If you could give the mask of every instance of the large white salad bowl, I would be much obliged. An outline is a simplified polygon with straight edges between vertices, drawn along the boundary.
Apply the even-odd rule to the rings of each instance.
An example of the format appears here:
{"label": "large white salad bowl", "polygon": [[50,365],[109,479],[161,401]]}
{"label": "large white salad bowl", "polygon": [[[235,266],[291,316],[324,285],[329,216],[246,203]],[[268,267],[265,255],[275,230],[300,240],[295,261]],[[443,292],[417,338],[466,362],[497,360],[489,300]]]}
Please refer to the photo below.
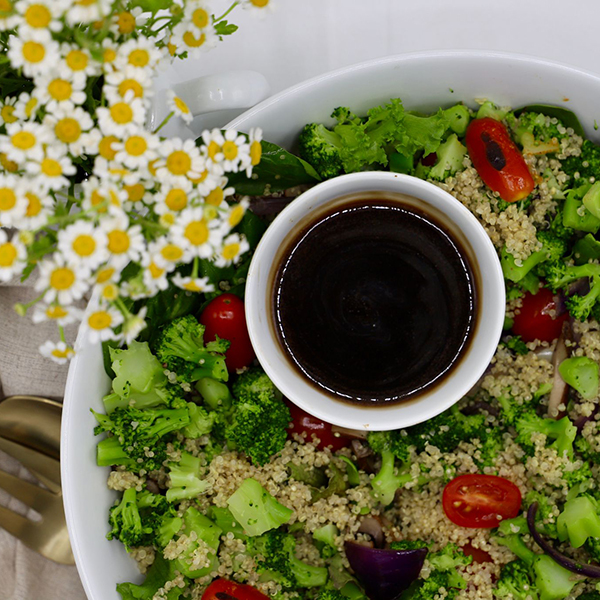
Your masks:
{"label": "large white salad bowl", "polygon": [[[600,77],[566,66],[534,58],[490,52],[451,51],[401,55],[363,63],[311,79],[262,102],[233,121],[229,126],[245,131],[253,127],[261,127],[267,140],[292,149],[302,125],[312,121],[327,121],[332,109],[338,106],[349,106],[358,113],[395,97],[401,98],[407,108],[429,111],[461,101],[473,105],[476,98],[489,98],[502,105],[517,107],[531,103],[565,106],[576,113],[590,138],[598,137],[594,127],[596,120],[600,121]],[[78,344],[80,349],[70,368],[65,395],[62,428],[61,464],[67,522],[77,566],[89,600],[120,600],[115,588],[118,582],[143,580],[135,564],[119,542],[106,540],[108,510],[117,496],[105,486],[109,470],[97,467],[95,459],[94,418],[89,409],[102,410],[101,397],[108,392],[110,382],[104,372],[100,345],[90,345],[81,335]]]}

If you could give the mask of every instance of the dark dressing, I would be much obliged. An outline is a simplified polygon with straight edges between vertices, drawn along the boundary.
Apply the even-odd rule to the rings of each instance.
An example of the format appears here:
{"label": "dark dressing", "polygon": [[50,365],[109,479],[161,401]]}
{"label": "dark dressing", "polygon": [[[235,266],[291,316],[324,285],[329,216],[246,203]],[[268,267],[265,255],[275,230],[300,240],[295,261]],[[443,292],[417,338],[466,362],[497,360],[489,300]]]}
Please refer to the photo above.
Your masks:
{"label": "dark dressing", "polygon": [[275,276],[272,303],[272,318],[280,342],[293,363],[315,384],[341,400],[354,402],[387,403],[407,399],[438,382],[451,371],[465,348],[474,325],[476,301],[473,274],[463,251],[447,231],[430,216],[411,207],[394,202],[372,200],[342,205],[306,227],[288,244]]}

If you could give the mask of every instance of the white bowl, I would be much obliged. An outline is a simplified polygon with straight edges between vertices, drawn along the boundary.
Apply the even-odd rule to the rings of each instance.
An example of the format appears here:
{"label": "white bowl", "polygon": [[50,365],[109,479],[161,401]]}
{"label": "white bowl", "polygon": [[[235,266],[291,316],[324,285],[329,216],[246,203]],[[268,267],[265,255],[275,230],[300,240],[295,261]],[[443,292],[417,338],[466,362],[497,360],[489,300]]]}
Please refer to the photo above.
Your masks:
{"label": "white bowl", "polygon": [[[432,110],[461,101],[472,104],[474,98],[488,97],[499,103],[516,107],[530,103],[545,103],[564,106],[576,112],[590,138],[597,138],[593,123],[599,116],[600,78],[584,71],[534,58],[489,52],[453,51],[410,54],[371,61],[318,77],[287,90],[261,103],[229,125],[244,131],[259,125],[264,130],[264,138],[289,148],[303,125],[311,121],[326,121],[333,107],[347,105],[357,112],[399,96],[408,108]],[[109,469],[96,467],[94,430],[95,420],[88,409],[102,410],[101,398],[109,390],[109,381],[103,370],[100,345],[90,345],[80,336],[80,350],[71,365],[65,395],[62,426],[61,463],[66,516],[77,567],[89,600],[121,600],[115,586],[119,582],[144,580],[119,542],[106,540],[108,510],[117,496],[105,486]]]}
{"label": "white bowl", "polygon": [[[455,198],[435,185],[411,176],[388,172],[363,172],[346,175],[323,182],[307,191],[287,206],[271,224],[262,238],[252,259],[246,284],[245,307],[249,334],[259,362],[279,390],[290,400],[309,413],[327,422],[351,429],[378,430],[400,429],[430,419],[450,407],[469,391],[487,368],[497,348],[505,316],[505,297],[504,280],[497,252],[485,231],[473,214]],[[385,404],[350,403],[341,401],[303,375],[282,347],[270,316],[273,311],[272,302],[277,258],[285,244],[312,223],[312,214],[322,214],[340,204],[340,200],[351,195],[359,196],[380,191],[392,199],[398,193],[413,199],[411,207],[433,216],[436,221],[445,225],[464,250],[476,279],[477,309],[474,326],[465,349],[450,372],[437,383],[399,403]]]}

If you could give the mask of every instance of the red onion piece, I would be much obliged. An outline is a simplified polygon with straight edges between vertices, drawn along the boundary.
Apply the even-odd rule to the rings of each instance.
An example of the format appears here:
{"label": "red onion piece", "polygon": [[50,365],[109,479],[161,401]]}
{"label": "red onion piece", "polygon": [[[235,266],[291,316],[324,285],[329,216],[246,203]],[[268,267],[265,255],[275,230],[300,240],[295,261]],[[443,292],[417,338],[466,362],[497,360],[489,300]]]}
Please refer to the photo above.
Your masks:
{"label": "red onion piece", "polygon": [[527,513],[527,522],[530,533],[535,541],[545,553],[561,566],[574,573],[593,578],[600,579],[600,566],[595,565],[583,564],[571,558],[564,555],[554,548],[552,544],[543,538],[541,534],[535,529],[535,517],[538,507],[538,503],[534,502],[530,506]]}
{"label": "red onion piece", "polygon": [[428,551],[424,548],[408,550],[395,550],[370,548],[354,542],[345,542],[345,551],[351,567],[371,600],[394,600],[418,578]]}

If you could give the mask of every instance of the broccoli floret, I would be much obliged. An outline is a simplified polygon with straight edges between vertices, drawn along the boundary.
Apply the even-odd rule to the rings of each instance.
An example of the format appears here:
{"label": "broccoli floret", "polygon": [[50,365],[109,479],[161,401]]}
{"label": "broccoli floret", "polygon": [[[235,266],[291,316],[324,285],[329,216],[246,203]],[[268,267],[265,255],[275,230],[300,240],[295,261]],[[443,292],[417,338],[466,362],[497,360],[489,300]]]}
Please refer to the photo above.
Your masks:
{"label": "broccoli floret", "polygon": [[212,429],[217,415],[213,412],[209,412],[204,408],[191,402],[187,404],[190,419],[190,423],[183,428],[182,432],[185,438],[196,439],[208,434]]}
{"label": "broccoli floret", "polygon": [[600,228],[600,219],[590,212],[582,202],[592,186],[589,182],[567,191],[562,211],[562,219],[565,226],[578,231],[593,233],[595,234]]}
{"label": "broccoli floret", "polygon": [[398,541],[390,542],[390,549],[400,551],[417,549],[429,547],[429,544],[423,541],[419,540],[412,541],[410,540],[402,540]]}
{"label": "broccoli floret", "polygon": [[576,173],[579,174],[579,180],[588,180],[592,177],[597,179],[600,174],[600,147],[589,140],[584,140],[581,150],[580,156],[570,156],[562,161],[562,170],[574,180],[576,180]]}
{"label": "broccoli floret", "polygon": [[443,181],[450,176],[463,169],[463,159],[467,153],[467,149],[458,139],[457,134],[451,134],[447,140],[440,145],[436,152],[437,158],[436,162],[429,172],[429,178],[436,180]]}
{"label": "broccoli floret", "polygon": [[586,592],[578,596],[578,600],[600,600],[600,592],[595,590],[594,591]]}
{"label": "broccoli floret", "polygon": [[522,560],[515,560],[503,566],[493,594],[498,598],[508,598],[514,600],[538,600],[539,596],[534,584],[529,567]]}
{"label": "broccoli floret", "polygon": [[197,381],[195,385],[196,390],[200,393],[205,404],[212,410],[219,410],[228,409],[231,405],[232,398],[229,388],[226,384],[209,377],[205,377]]}
{"label": "broccoli floret", "polygon": [[600,562],[600,538],[589,537],[584,544],[584,548],[594,562]]}
{"label": "broccoli floret", "polygon": [[[527,508],[536,501],[538,505],[538,509],[536,513],[536,527],[547,535],[553,538],[557,538],[555,507],[545,495],[537,491],[529,491],[525,497],[524,502],[524,507]],[[510,519],[502,522],[500,530],[506,533],[513,533],[510,529],[503,530],[504,527],[508,527],[516,520]],[[519,521],[519,528],[522,533],[527,532],[527,526],[525,521]]]}
{"label": "broccoli floret", "polygon": [[516,441],[525,451],[528,455],[533,456],[535,452],[535,446],[531,438],[532,434],[540,433],[546,436],[548,439],[553,440],[550,446],[555,449],[560,457],[564,457],[571,458],[573,454],[573,443],[578,430],[567,417],[557,420],[538,416],[533,411],[528,412],[523,412],[516,421],[514,426],[517,433]]}
{"label": "broccoli floret", "polygon": [[456,134],[463,136],[466,132],[467,127],[471,118],[470,110],[464,104],[458,104],[456,105],[444,110],[444,116],[448,121],[450,129]]}
{"label": "broccoli floret", "polygon": [[396,491],[402,487],[407,483],[413,481],[413,476],[407,469],[405,465],[400,466],[399,472],[397,472],[395,462],[395,456],[392,450],[384,448],[381,452],[381,466],[379,471],[371,481],[374,497],[385,506],[391,504],[394,499]]}
{"label": "broccoli floret", "polygon": [[585,356],[578,356],[565,359],[559,364],[559,372],[564,381],[574,389],[584,398],[590,400],[597,397],[599,389],[599,373],[600,369],[597,362]]}
{"label": "broccoli floret", "polygon": [[476,115],[476,119],[487,118],[485,117],[492,118],[498,121],[502,121],[508,117],[509,113],[507,109],[496,106],[493,102],[489,101],[485,101],[480,107]]}
{"label": "broccoli floret", "polygon": [[507,339],[501,342],[501,345],[509,349],[517,355],[526,355],[530,352],[526,344],[521,338],[521,336],[512,336]]}
{"label": "broccoli floret", "polygon": [[110,540],[116,537],[124,544],[127,549],[147,544],[153,532],[152,527],[143,525],[136,499],[137,492],[135,488],[130,488],[124,491],[123,496],[118,504],[110,509],[109,522],[112,528],[106,537]]}
{"label": "broccoli floret", "polygon": [[262,369],[258,368],[254,368],[246,371],[240,375],[231,387],[232,393],[235,398],[239,400],[245,400],[252,399],[261,394],[269,396],[281,398],[281,395],[273,383]]}
{"label": "broccoli floret", "polygon": [[554,120],[544,114],[533,112],[524,112],[516,119],[510,119],[510,124],[513,134],[517,141],[523,148],[523,154],[544,154],[555,153],[560,150],[560,139],[567,136],[566,132],[562,133],[558,128],[563,126],[560,122],[553,123]]}
{"label": "broccoli floret", "polygon": [[600,517],[597,512],[598,508],[596,501],[591,497],[587,495],[581,495],[574,498],[568,499],[565,503],[563,510],[559,516],[556,523],[558,538],[561,541],[569,540],[570,545],[574,548],[579,548],[586,542],[588,538],[600,538]]}
{"label": "broccoli floret", "polygon": [[322,589],[316,597],[315,600],[345,600],[348,598],[338,590],[334,588],[325,588],[327,589]]}
{"label": "broccoli floret", "polygon": [[187,452],[182,452],[179,462],[168,462],[170,486],[166,493],[166,499],[170,502],[174,502],[186,499],[191,499],[203,494],[209,489],[209,483],[201,479],[203,469],[201,459]]}
{"label": "broccoli floret", "polygon": [[[160,589],[164,589],[166,583],[175,580],[178,575],[175,563],[164,558],[161,553],[157,553],[155,560],[147,572],[145,580],[140,586],[132,583],[121,583],[117,585],[117,591],[121,596],[123,600],[152,600]],[[167,600],[178,600],[183,593],[185,588],[173,585],[164,598]],[[183,583],[187,583],[186,579]]]}
{"label": "broccoli floret", "polygon": [[340,152],[342,143],[339,135],[328,129],[322,124],[310,123],[305,126],[302,131],[299,138],[299,151],[302,158],[311,164],[323,179],[327,179],[332,178],[342,173],[344,168]]}
{"label": "broccoli floret", "polygon": [[248,550],[255,555],[260,555],[261,558],[257,560],[257,569],[259,573],[281,584],[284,589],[323,587],[327,583],[328,575],[328,568],[309,565],[296,558],[295,553],[296,540],[292,535],[280,529],[276,529],[248,541]]}
{"label": "broccoli floret", "polygon": [[335,550],[337,549],[335,538],[339,535],[339,531],[333,523],[329,523],[317,529],[313,533],[313,538],[317,541]]}
{"label": "broccoli floret", "polygon": [[205,377],[211,377],[219,381],[228,381],[228,374],[223,353],[229,348],[229,342],[218,338],[214,341],[204,344],[204,326],[199,323],[193,315],[187,315],[174,320],[164,327],[157,338],[154,348],[158,359],[171,371],[176,373],[178,380],[186,382],[193,382]]}
{"label": "broccoli floret", "polygon": [[246,535],[251,536],[258,536],[270,530],[278,527],[288,522],[294,512],[281,504],[261,486],[259,482],[252,478],[247,478],[230,497],[227,502],[229,508],[236,521],[242,526]]}
{"label": "broccoli floret", "polygon": [[597,305],[600,294],[600,276],[591,277],[590,286],[590,290],[586,295],[575,294],[566,299],[566,304],[569,314],[574,318],[580,321],[584,321],[588,319],[590,315],[594,310]]}

